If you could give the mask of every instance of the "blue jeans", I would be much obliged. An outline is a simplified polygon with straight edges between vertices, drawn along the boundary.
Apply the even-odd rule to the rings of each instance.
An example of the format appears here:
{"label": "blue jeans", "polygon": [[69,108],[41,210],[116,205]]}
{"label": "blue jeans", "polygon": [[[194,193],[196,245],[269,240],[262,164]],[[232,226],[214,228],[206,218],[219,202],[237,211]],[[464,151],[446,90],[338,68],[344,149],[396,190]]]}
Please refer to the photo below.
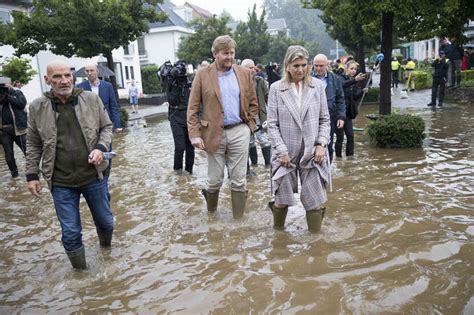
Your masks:
{"label": "blue jeans", "polygon": [[79,187],[67,187],[53,186],[51,191],[57,215],[61,225],[62,233],[62,242],[66,251],[73,251],[82,247],[82,229],[79,206],[80,199],[80,195],[83,195],[89,207],[98,233],[109,233],[113,231],[114,224],[109,199],[107,195],[108,191],[106,180],[96,180],[90,184]]}

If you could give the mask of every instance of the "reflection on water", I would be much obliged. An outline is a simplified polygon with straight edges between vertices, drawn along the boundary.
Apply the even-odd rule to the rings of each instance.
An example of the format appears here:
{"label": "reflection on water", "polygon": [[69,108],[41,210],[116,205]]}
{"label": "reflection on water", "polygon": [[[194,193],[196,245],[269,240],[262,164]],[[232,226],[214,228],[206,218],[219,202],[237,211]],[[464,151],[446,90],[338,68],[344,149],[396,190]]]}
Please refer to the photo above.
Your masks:
{"label": "reflection on water", "polygon": [[[41,199],[33,199],[26,190],[22,180],[11,180],[2,156],[0,166],[0,220],[1,268],[0,313],[91,312],[169,313],[197,314],[204,313],[317,313],[326,314],[349,313],[433,313],[474,314],[474,215],[474,151],[473,107],[454,106],[436,110],[417,111],[427,123],[427,137],[424,149],[406,150],[377,149],[370,147],[362,132],[356,132],[356,155],[352,158],[335,159],[334,190],[330,195],[327,217],[321,235],[311,235],[307,232],[303,209],[300,205],[289,209],[286,232],[273,231],[271,213],[265,207],[269,199],[268,170],[262,164],[255,169],[257,176],[249,180],[249,209],[243,221],[233,221],[228,187],[222,190],[218,214],[208,215],[200,191],[205,185],[206,161],[203,153],[198,151],[194,176],[175,176],[172,171],[173,142],[167,120],[149,122],[145,129],[140,123],[113,141],[119,155],[114,161],[110,187],[116,222],[116,230],[112,250],[100,250],[88,208],[82,203],[85,246],[90,269],[84,272],[73,272],[60,243],[60,230],[49,193],[46,188]],[[366,122],[361,114],[355,125],[363,128]],[[22,170],[25,162],[17,158]]]}

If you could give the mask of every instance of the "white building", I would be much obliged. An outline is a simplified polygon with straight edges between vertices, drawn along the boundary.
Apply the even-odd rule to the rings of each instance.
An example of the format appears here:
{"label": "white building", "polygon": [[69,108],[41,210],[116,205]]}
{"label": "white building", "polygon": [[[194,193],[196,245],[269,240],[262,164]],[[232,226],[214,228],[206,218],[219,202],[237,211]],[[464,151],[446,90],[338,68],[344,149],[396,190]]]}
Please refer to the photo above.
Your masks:
{"label": "white building", "polygon": [[138,46],[140,61],[140,65],[149,65],[153,64],[160,66],[165,62],[169,60],[173,63],[177,60],[177,53],[182,36],[193,34],[194,30],[187,25],[192,19],[192,9],[186,6],[176,6],[168,0],[164,0],[162,5],[157,3],[156,10],[160,12],[164,12],[168,15],[168,19],[164,22],[150,23],[150,29],[148,33],[138,39]]}
{"label": "white building", "polygon": [[[100,55],[89,59],[85,58],[73,57],[69,58],[62,56],[55,55],[48,51],[40,51],[36,56],[32,57],[28,55],[20,56],[23,58],[31,59],[30,63],[32,67],[37,73],[29,83],[21,88],[29,103],[33,100],[49,89],[43,78],[46,73],[46,66],[51,60],[61,59],[70,64],[72,70],[77,70],[82,67],[88,62],[106,63],[106,59]],[[117,85],[119,97],[128,97],[128,87],[132,79],[135,80],[139,89],[142,90],[140,64],[137,40],[131,43],[126,47],[121,47],[112,51],[115,65],[114,71],[116,75]],[[15,10],[27,12],[31,9],[32,0],[8,0],[0,2],[0,23],[12,22],[11,12]],[[0,67],[4,63],[6,58],[12,57],[14,53],[14,47],[0,44]],[[78,78],[77,83],[81,82],[83,78]]]}

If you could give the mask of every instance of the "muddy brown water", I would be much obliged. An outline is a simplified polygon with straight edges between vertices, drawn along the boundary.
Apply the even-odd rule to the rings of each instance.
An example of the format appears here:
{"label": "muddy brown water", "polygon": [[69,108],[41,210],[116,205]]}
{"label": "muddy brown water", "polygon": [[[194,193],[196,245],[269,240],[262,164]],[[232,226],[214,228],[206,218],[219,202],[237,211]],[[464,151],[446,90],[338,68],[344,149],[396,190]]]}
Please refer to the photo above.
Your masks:
{"label": "muddy brown water", "polygon": [[[260,154],[260,165],[253,169],[258,175],[249,179],[248,211],[241,222],[232,219],[228,186],[222,191],[217,215],[208,215],[200,190],[205,186],[206,162],[204,154],[198,152],[194,176],[175,176],[171,170],[173,144],[168,122],[164,120],[150,121],[145,129],[140,123],[113,141],[119,156],[115,159],[110,184],[116,227],[112,250],[100,250],[90,214],[82,201],[83,235],[89,267],[85,272],[73,272],[60,242],[60,229],[49,192],[45,189],[40,199],[33,199],[24,187],[24,180],[11,180],[2,154],[0,158],[0,313],[102,313],[245,314],[249,313],[322,314],[474,314],[474,152],[474,106],[453,106],[440,109],[415,111],[425,120],[427,138],[423,149],[401,150],[377,149],[370,146],[362,132],[356,132],[356,154],[354,158],[337,159],[333,169],[334,191],[329,195],[328,210],[321,235],[312,235],[307,232],[303,208],[299,205],[290,209],[285,232],[273,231],[271,213],[265,207],[270,198],[268,175]],[[354,124],[362,128],[366,122],[361,115]],[[17,160],[22,171],[24,163],[17,151]],[[374,111],[373,107],[364,107],[363,112]]]}

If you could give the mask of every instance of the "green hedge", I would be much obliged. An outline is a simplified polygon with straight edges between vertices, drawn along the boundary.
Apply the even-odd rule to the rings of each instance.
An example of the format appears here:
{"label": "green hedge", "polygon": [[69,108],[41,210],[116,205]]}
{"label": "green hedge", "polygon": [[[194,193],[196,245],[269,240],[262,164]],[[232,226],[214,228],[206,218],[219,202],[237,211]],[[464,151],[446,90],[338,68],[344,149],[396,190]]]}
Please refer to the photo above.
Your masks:
{"label": "green hedge", "polygon": [[474,80],[474,70],[463,70],[462,72],[461,70],[461,75],[462,81],[465,81]]}
{"label": "green hedge", "polygon": [[120,118],[121,122],[122,128],[126,128],[128,125],[129,115],[127,111],[124,107],[119,107]]}
{"label": "green hedge", "polygon": [[367,128],[367,132],[370,142],[377,147],[390,148],[406,148],[421,147],[425,136],[424,132],[425,126],[423,119],[419,117],[405,114],[391,114],[393,115],[382,116],[370,123]]}
{"label": "green hedge", "polygon": [[378,102],[379,100],[380,88],[376,87],[372,87],[374,88],[369,88],[369,90],[367,94],[365,96],[363,102]]}
{"label": "green hedge", "polygon": [[143,92],[146,94],[162,93],[161,84],[157,74],[159,68],[155,65],[147,65],[149,66],[145,66],[141,67],[142,84],[143,88]]}

